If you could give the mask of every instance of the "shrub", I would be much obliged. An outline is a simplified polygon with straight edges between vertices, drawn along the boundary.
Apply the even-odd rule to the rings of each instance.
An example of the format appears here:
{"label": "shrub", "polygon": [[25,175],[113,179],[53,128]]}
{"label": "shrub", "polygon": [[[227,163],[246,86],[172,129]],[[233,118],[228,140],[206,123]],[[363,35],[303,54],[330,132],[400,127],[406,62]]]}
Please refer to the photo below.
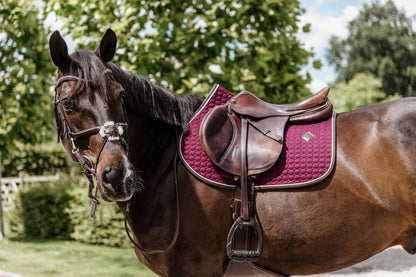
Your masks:
{"label": "shrub", "polygon": [[19,176],[19,172],[24,172],[29,175],[53,175],[57,172],[69,174],[78,174],[81,170],[79,165],[71,161],[61,145],[59,145],[55,142],[36,145],[22,144],[15,145],[18,149],[9,155],[7,156],[2,156],[2,168],[3,166],[2,175],[5,177],[12,177]]}
{"label": "shrub", "polygon": [[11,229],[20,235],[28,237],[44,238],[53,238],[68,239],[73,229],[71,220],[67,211],[71,197],[64,187],[53,184],[34,184],[18,192],[16,196],[14,215],[11,224]]}
{"label": "shrub", "polygon": [[96,244],[102,244],[112,246],[129,246],[129,241],[124,229],[124,217],[122,213],[119,209],[116,204],[105,202],[101,200],[97,206],[95,217],[95,220],[90,220],[89,217],[91,205],[90,200],[86,197],[88,184],[85,179],[85,184],[81,187],[79,186],[70,191],[72,198],[68,211],[74,227],[74,229],[70,236],[77,241]]}
{"label": "shrub", "polygon": [[82,176],[77,177],[71,176],[62,176],[59,181],[45,184],[26,184],[26,188],[15,195],[15,199],[11,213],[10,229],[20,235],[41,238],[58,238],[65,239],[70,238],[82,242],[94,244],[100,244],[112,246],[129,246],[129,241],[124,230],[124,218],[122,213],[119,209],[116,204],[102,201],[98,204],[96,214],[95,220],[90,220],[89,217],[91,202],[87,197],[88,187],[88,181]]}

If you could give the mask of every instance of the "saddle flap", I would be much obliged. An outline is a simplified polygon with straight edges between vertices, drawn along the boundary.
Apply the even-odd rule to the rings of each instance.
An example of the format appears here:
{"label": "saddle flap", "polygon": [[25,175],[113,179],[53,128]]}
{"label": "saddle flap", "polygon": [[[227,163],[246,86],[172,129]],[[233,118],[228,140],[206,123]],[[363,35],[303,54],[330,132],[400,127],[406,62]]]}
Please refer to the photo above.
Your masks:
{"label": "saddle flap", "polygon": [[206,115],[201,123],[200,127],[199,132],[200,143],[203,150],[208,156],[214,164],[218,165],[221,161],[230,144],[233,139],[234,135],[234,129],[235,129],[232,125],[232,121],[228,119],[228,113],[225,106],[216,106],[209,111]]}
{"label": "saddle flap", "polygon": [[[203,119],[199,132],[201,147],[215,165],[227,172],[237,176],[241,176],[241,119],[234,113],[229,113],[226,105],[216,107],[209,111]],[[274,165],[279,157],[283,147],[283,133],[288,117],[275,117],[273,118],[255,119],[249,119],[247,138],[247,159],[248,175],[256,175],[262,173]]]}

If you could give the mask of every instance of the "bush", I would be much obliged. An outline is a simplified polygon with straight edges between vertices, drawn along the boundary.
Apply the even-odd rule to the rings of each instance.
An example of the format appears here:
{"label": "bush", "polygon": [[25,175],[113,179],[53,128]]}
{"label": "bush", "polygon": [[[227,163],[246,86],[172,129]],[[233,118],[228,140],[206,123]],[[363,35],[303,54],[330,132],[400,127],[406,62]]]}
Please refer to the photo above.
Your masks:
{"label": "bush", "polygon": [[56,238],[65,239],[69,238],[73,228],[70,217],[67,211],[71,197],[64,188],[55,184],[35,184],[18,192],[15,204],[14,215],[11,224],[11,229],[20,235],[28,237],[33,237],[45,239],[48,238]]}
{"label": "bush", "polygon": [[15,146],[19,149],[7,156],[2,156],[2,168],[3,166],[2,175],[5,177],[12,177],[19,176],[19,172],[24,172],[29,175],[53,175],[57,172],[69,174],[76,174],[81,171],[81,167],[77,164],[71,161],[61,145],[59,145],[55,142],[45,143],[47,144],[33,145],[29,145],[19,144]]}
{"label": "bush", "polygon": [[119,209],[116,204],[105,202],[101,200],[97,206],[95,217],[95,220],[90,220],[89,217],[91,205],[90,200],[86,197],[87,193],[88,184],[87,180],[83,180],[84,185],[81,187],[79,186],[70,191],[72,198],[68,211],[74,227],[73,231],[70,235],[72,239],[82,242],[97,244],[102,244],[112,246],[129,246],[129,241],[124,229],[124,217],[122,213]]}
{"label": "bush", "polygon": [[116,204],[102,201],[98,204],[96,214],[95,220],[90,220],[89,217],[91,202],[87,197],[88,189],[88,181],[83,177],[78,177],[62,176],[59,181],[45,184],[26,184],[27,188],[15,195],[14,207],[12,209],[10,229],[20,235],[41,238],[53,238],[66,239],[70,238],[82,242],[115,246],[129,246],[129,241],[124,229],[124,217]]}

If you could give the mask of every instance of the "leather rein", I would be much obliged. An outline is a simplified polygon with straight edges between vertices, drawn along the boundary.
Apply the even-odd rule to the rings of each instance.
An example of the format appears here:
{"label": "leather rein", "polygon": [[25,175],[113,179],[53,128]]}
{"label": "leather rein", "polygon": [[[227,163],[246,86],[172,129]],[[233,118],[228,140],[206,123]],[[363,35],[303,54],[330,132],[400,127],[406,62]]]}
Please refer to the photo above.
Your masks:
{"label": "leather rein", "polygon": [[[98,186],[94,186],[94,178],[97,182],[97,167],[101,153],[108,142],[120,141],[129,156],[128,134],[127,133],[128,121],[124,102],[121,98],[125,122],[117,123],[110,121],[105,122],[102,126],[97,126],[76,132],[72,131],[66,118],[61,100],[57,90],[65,82],[71,81],[86,82],[83,78],[71,75],[67,75],[58,79],[55,84],[55,95],[54,106],[55,116],[57,120],[58,143],[60,138],[58,121],[62,120],[64,133],[70,141],[72,148],[72,153],[82,167],[84,175],[87,177],[89,184],[88,197],[91,201],[90,219],[93,220],[95,217],[96,208],[99,201],[97,198]],[[174,179],[176,195],[176,202],[177,216],[175,230],[173,237],[168,247],[164,249],[147,249],[142,247],[136,243],[130,234],[127,224],[127,218],[130,211],[130,200],[127,201],[124,223],[125,229],[128,237],[134,246],[144,253],[151,254],[162,253],[173,248],[177,240],[179,233],[180,220],[178,187],[177,176],[177,152],[174,159]],[[103,139],[94,163],[88,156],[82,154],[82,151],[77,143],[77,139],[84,137],[90,136],[99,134]],[[109,69],[103,71],[102,75],[113,72]]]}

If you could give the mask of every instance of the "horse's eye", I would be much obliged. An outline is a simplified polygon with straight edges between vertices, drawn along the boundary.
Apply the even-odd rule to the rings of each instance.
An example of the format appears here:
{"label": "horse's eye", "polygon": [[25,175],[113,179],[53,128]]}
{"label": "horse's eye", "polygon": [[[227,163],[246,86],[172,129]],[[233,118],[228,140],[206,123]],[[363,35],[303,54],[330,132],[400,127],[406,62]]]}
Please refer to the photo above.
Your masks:
{"label": "horse's eye", "polygon": [[118,97],[119,99],[123,99],[125,95],[125,89],[124,91],[123,87],[120,86],[119,90],[118,91]]}
{"label": "horse's eye", "polygon": [[72,111],[74,108],[74,101],[72,99],[64,98],[66,99],[62,99],[62,104],[64,108],[68,111]]}

